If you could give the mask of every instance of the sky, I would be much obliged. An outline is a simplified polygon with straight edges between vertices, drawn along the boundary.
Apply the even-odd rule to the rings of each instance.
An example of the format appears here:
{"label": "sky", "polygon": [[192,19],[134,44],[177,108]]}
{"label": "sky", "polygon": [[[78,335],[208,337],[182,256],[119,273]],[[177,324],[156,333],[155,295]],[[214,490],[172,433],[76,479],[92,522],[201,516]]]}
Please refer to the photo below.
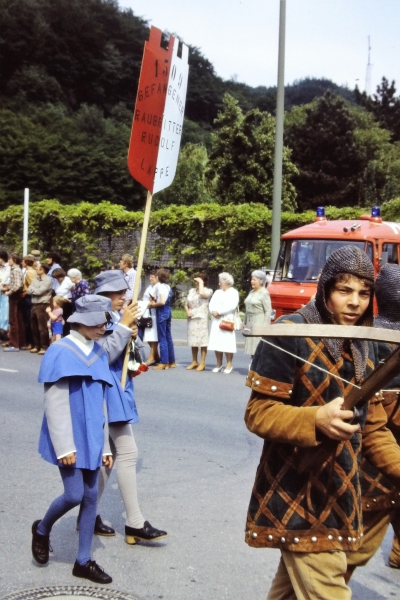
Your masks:
{"label": "sky", "polygon": [[[353,89],[357,83],[361,91],[367,88],[368,36],[370,36],[371,58],[369,93],[374,93],[383,76],[396,82],[397,95],[400,95],[400,0],[286,0],[286,29],[285,84],[308,77],[325,78]],[[176,34],[182,41],[198,48],[207,59],[213,64],[216,74],[224,79],[234,79],[254,87],[261,85],[272,86],[277,85],[277,77],[280,0],[118,0],[120,8],[131,8],[133,12],[161,30]]]}

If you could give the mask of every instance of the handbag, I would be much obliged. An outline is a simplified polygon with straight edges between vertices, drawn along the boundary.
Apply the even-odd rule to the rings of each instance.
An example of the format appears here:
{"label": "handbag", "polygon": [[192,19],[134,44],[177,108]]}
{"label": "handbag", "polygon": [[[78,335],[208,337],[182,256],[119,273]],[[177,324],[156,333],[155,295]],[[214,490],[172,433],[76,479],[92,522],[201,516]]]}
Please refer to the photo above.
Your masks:
{"label": "handbag", "polygon": [[236,309],[234,317],[234,330],[237,331],[241,331],[243,328],[243,323],[239,313],[238,309]]}
{"label": "handbag", "polygon": [[145,317],[141,316],[137,321],[137,326],[140,328],[150,328],[153,326],[153,322],[152,317]]}
{"label": "handbag", "polygon": [[226,320],[222,319],[219,325],[219,327],[221,330],[230,331],[234,331],[234,322],[229,320]]}

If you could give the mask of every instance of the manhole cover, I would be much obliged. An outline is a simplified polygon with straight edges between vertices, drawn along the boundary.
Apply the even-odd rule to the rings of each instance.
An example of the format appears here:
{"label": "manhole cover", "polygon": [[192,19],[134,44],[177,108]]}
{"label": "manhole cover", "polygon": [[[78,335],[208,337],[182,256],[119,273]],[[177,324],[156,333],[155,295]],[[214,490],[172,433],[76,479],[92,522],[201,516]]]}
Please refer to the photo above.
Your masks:
{"label": "manhole cover", "polygon": [[110,589],[85,586],[53,586],[49,587],[44,587],[16,592],[3,597],[1,600],[36,600],[57,598],[62,596],[62,600],[73,600],[78,596],[83,600],[85,599],[90,600],[96,599],[103,600],[140,600],[138,597]]}

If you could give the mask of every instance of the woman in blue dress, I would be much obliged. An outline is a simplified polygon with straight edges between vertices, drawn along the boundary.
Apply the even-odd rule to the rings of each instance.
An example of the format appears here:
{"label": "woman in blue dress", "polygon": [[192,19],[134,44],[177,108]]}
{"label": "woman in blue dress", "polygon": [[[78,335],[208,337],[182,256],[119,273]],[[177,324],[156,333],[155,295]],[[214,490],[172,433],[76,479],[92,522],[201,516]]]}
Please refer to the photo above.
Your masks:
{"label": "woman in blue dress", "polygon": [[2,290],[3,285],[8,283],[10,276],[10,267],[8,263],[8,254],[4,249],[0,249],[0,329],[1,339],[6,339],[6,333],[9,327],[9,304],[8,297]]}
{"label": "woman in blue dress", "polygon": [[73,311],[75,308],[75,304],[77,300],[85,295],[91,294],[90,286],[87,280],[82,278],[82,274],[80,270],[75,268],[68,269],[67,275],[70,279],[74,285],[74,287],[71,292],[73,297],[71,298]]}
{"label": "woman in blue dress", "polygon": [[157,290],[157,296],[156,300],[149,302],[149,308],[156,308],[157,328],[160,358],[160,363],[152,368],[155,370],[162,370],[176,367],[174,349],[171,330],[172,313],[170,303],[172,296],[172,292],[171,288],[168,284],[169,274],[166,269],[158,269],[156,273],[156,279],[158,283]]}

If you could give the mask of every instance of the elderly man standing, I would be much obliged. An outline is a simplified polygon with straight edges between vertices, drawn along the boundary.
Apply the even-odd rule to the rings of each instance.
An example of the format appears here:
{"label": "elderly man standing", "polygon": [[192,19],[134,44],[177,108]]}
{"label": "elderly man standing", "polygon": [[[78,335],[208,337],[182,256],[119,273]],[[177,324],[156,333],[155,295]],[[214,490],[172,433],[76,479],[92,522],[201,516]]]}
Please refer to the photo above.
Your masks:
{"label": "elderly man standing", "polygon": [[[128,254],[124,254],[121,258],[119,262],[119,268],[123,271],[125,280],[127,287],[125,298],[127,302],[131,301],[133,297],[133,292],[135,284],[137,273],[133,266],[133,261],[132,257]],[[140,285],[139,290],[140,292]]]}
{"label": "elderly man standing", "polygon": [[21,259],[17,253],[10,253],[8,261],[10,268],[10,282],[5,287],[5,293],[9,298],[9,346],[3,349],[6,352],[17,352],[21,349],[25,349],[25,333],[22,315],[19,305],[22,297],[23,283],[23,275],[20,267]]}
{"label": "elderly man standing", "polygon": [[53,277],[53,273],[56,269],[60,269],[62,268],[60,264],[61,258],[59,254],[55,252],[49,252],[46,256],[46,262],[49,268],[48,275],[52,277],[52,282],[53,290],[55,291],[59,284],[57,280]]}
{"label": "elderly man standing", "polygon": [[34,266],[35,260],[33,255],[28,255],[23,257],[22,261],[23,281],[23,289],[22,296],[19,307],[21,311],[25,330],[25,336],[27,345],[25,349],[30,350],[33,346],[33,341],[31,329],[31,312],[32,308],[31,297],[27,293],[28,287],[37,276],[37,272]]}
{"label": "elderly man standing", "polygon": [[31,322],[31,326],[33,341],[33,348],[29,351],[32,353],[44,354],[49,345],[49,334],[47,324],[48,317],[46,310],[50,305],[50,301],[52,293],[52,278],[47,275],[49,268],[46,264],[40,264],[37,269],[37,276],[28,287],[27,294],[32,298]]}

